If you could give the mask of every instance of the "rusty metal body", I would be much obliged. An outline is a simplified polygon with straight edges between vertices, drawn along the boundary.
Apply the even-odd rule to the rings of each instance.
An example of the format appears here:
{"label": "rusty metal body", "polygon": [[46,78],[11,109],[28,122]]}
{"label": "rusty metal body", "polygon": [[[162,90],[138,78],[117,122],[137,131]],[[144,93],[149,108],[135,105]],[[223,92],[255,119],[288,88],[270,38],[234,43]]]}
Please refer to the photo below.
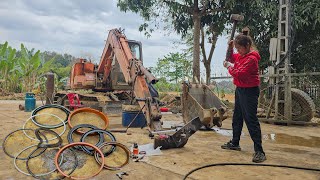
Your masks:
{"label": "rusty metal body", "polygon": [[222,125],[222,121],[227,118],[225,114],[227,109],[226,105],[219,99],[207,85],[203,84],[195,84],[183,83],[182,107],[183,120],[187,123],[196,117],[200,117],[201,122],[206,128],[210,128],[216,125],[220,128]]}
{"label": "rusty metal body", "polygon": [[164,149],[179,148],[183,147],[188,141],[188,138],[191,136],[202,127],[202,124],[199,117],[195,117],[195,118],[190,120],[186,125],[179,129],[176,129],[176,132],[173,134],[166,137],[168,138],[161,138],[161,136],[155,138],[154,143],[154,149],[155,149],[160,146],[162,150]]}
{"label": "rusty metal body", "polygon": [[[130,90],[135,100],[139,105],[147,121],[148,128],[152,131],[162,131],[161,120],[162,117],[158,102],[151,94],[149,88],[148,83],[154,83],[158,80],[142,65],[142,52],[141,43],[127,40],[122,31],[117,29],[112,29],[110,31],[98,66],[80,59],[80,62],[75,64],[72,69],[70,80],[70,85],[72,89],[91,89],[97,91],[106,92],[110,91],[112,92]],[[201,100],[196,97],[198,90],[194,89],[191,84],[190,88],[185,88],[185,95],[183,107],[190,112],[185,111],[184,116],[186,125],[172,135],[168,135],[166,139],[155,139],[155,144],[159,144],[165,148],[179,148],[184,146],[187,142],[189,137],[197,131],[202,126],[201,122],[209,127],[222,121],[224,113],[226,109],[224,104],[207,88],[208,92],[204,91],[200,93],[212,103],[205,101],[208,106],[202,105]],[[100,96],[88,96],[80,94],[80,98],[83,103],[83,98],[89,99],[92,98],[101,101]],[[202,84],[203,88],[200,90],[206,90]]]}
{"label": "rusty metal body", "polygon": [[[120,29],[111,29],[109,32],[102,54],[99,65],[96,65],[83,59],[79,59],[79,62],[74,64],[71,71],[70,82],[70,86],[72,90],[81,89],[85,89],[103,92],[129,91],[133,92],[133,98],[137,101],[146,117],[148,125],[152,130],[161,130],[161,115],[158,104],[151,94],[147,83],[154,83],[158,80],[143,66],[142,59],[142,46],[140,42],[132,40],[128,40]],[[97,99],[97,96],[93,97]]]}
{"label": "rusty metal body", "polygon": [[84,59],[79,59],[79,62],[75,63],[72,67],[70,82],[71,89],[85,89],[94,88],[95,86],[95,81],[94,64],[90,62],[88,62]]}

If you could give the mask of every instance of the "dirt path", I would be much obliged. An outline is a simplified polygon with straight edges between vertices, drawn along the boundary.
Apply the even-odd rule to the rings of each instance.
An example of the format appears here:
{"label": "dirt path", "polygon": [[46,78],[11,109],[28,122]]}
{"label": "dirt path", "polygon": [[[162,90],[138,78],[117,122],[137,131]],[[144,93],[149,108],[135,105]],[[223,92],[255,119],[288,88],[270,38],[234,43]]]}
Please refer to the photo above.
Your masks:
{"label": "dirt path", "polygon": [[[221,130],[217,132],[211,131],[199,131],[191,137],[184,148],[165,150],[161,156],[155,156],[147,158],[145,162],[131,162],[124,168],[121,171],[128,171],[130,176],[124,176],[124,179],[181,179],[186,173],[195,168],[206,164],[227,162],[250,163],[253,152],[253,145],[251,140],[245,126],[244,133],[241,140],[241,146],[243,150],[240,152],[223,150],[219,147],[230,139],[231,130]],[[316,168],[320,168],[320,127],[294,127],[278,126],[267,124],[262,124],[263,137],[263,143],[268,159],[265,163],[298,166]],[[214,167],[200,170],[190,176],[194,179],[259,179],[263,180],[270,179],[310,179],[320,180],[320,173],[307,171],[278,168],[261,167],[228,166],[224,167]],[[19,111],[18,106],[23,101],[0,101],[0,139],[1,145],[5,136],[12,131],[21,128],[26,119],[30,116],[30,113]],[[152,143],[152,140],[148,138],[148,133],[145,129],[135,128],[129,130],[133,135],[128,135],[120,133],[114,133],[118,141],[129,147],[134,142],[141,144]],[[33,179],[18,172],[13,165],[13,160],[0,151],[0,179]],[[115,174],[120,171],[113,171],[104,170],[93,179],[118,179]],[[111,123],[110,128],[117,128],[121,127],[121,116],[113,116],[109,118]],[[163,120],[166,121],[173,120],[179,122],[183,121],[180,115],[164,115]],[[229,118],[223,123],[223,128],[227,129],[231,129],[231,119]]]}

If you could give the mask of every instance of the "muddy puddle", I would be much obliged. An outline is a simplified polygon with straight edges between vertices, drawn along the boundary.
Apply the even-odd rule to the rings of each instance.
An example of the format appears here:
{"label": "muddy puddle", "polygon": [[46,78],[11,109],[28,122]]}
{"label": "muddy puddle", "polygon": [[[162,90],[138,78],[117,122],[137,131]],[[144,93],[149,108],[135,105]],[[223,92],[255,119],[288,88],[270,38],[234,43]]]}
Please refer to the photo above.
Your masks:
{"label": "muddy puddle", "polygon": [[[224,136],[227,136],[232,137],[233,136],[232,131],[231,129],[223,129],[216,127],[214,127],[211,129],[215,132]],[[242,132],[241,136],[243,136],[246,134]]]}
{"label": "muddy puddle", "polygon": [[[301,137],[297,136],[292,136],[287,134],[281,133],[276,133],[272,134],[268,134],[262,135],[262,140],[264,141],[268,141],[273,143],[280,144],[294,145],[308,147],[320,148],[320,137],[317,137],[311,136],[308,138]],[[226,129],[221,129],[217,127],[213,127],[212,130],[218,134],[220,134],[224,136],[227,136],[232,137],[232,130]],[[242,135],[240,136],[249,136],[249,135],[242,132]]]}
{"label": "muddy puddle", "polygon": [[297,136],[291,136],[287,134],[279,133],[275,133],[277,134],[269,134],[263,135],[263,140],[268,141],[270,141],[274,143],[280,144],[295,145],[300,146],[311,147],[320,148],[320,137],[318,137],[310,136],[309,138],[305,138]]}

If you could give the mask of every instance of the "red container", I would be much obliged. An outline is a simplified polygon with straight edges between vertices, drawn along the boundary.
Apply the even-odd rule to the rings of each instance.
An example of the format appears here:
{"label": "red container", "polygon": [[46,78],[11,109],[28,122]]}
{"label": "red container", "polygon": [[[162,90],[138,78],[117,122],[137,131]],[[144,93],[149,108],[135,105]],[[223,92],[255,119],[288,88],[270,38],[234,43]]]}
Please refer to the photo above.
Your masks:
{"label": "red container", "polygon": [[169,108],[163,107],[159,109],[161,110],[159,111],[164,112],[168,112]]}

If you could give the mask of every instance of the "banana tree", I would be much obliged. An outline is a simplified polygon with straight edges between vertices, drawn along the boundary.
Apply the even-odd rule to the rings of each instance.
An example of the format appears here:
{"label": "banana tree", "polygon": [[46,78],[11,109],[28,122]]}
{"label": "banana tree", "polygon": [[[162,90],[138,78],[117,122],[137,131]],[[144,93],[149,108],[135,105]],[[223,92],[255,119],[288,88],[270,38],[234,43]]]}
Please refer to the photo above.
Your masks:
{"label": "banana tree", "polygon": [[10,82],[12,81],[11,76],[12,70],[14,69],[16,60],[16,49],[14,49],[9,46],[8,47],[8,42],[5,42],[0,51],[0,68],[1,76],[3,84],[2,88],[9,91],[12,91]]}
{"label": "banana tree", "polygon": [[22,91],[23,87],[23,83],[21,83],[21,79],[22,75],[19,70],[18,68],[19,68],[17,63],[16,62],[12,70],[10,70],[9,75],[10,78],[9,81],[8,85],[10,93],[11,92],[15,92],[17,93]]}
{"label": "banana tree", "polygon": [[36,53],[34,53],[34,49],[33,49],[30,51],[27,50],[23,44],[21,44],[21,56],[18,61],[19,65],[18,71],[22,74],[23,83],[23,91],[27,91],[28,92],[32,91],[32,90],[37,78],[37,71],[41,64],[40,51],[41,50],[36,51]]}

